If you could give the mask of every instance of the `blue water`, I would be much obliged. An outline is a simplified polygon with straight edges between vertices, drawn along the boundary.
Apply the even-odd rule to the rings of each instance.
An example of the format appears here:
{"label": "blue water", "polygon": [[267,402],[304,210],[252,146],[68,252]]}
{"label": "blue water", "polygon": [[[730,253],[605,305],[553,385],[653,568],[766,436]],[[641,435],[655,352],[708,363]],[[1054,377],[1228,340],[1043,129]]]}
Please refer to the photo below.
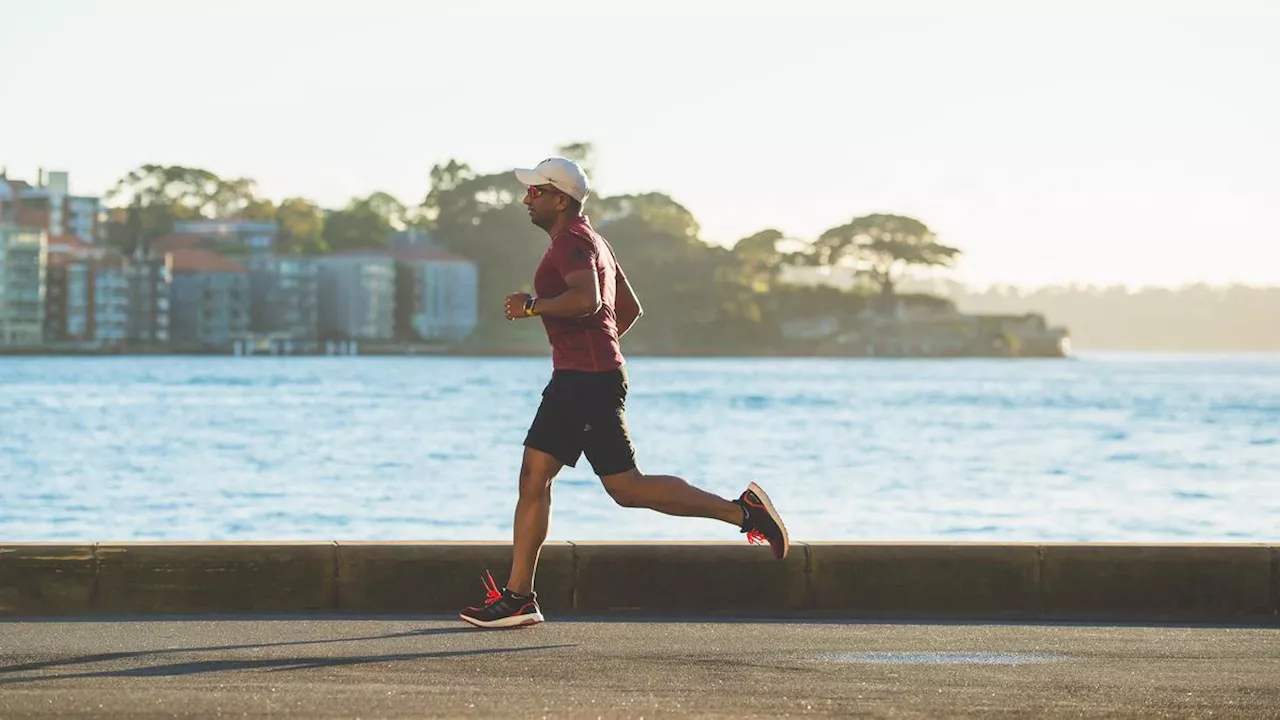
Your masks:
{"label": "blue water", "polygon": [[[1075,360],[631,359],[630,420],[643,471],[678,475],[728,498],[756,479],[771,493],[797,541],[1279,541],[1280,529],[1280,357],[1087,355]],[[550,368],[545,358],[338,358],[122,357],[0,359],[0,541],[237,540],[508,540],[523,436]],[[555,481],[551,540],[642,539],[741,540],[730,525],[615,507],[583,461]]]}

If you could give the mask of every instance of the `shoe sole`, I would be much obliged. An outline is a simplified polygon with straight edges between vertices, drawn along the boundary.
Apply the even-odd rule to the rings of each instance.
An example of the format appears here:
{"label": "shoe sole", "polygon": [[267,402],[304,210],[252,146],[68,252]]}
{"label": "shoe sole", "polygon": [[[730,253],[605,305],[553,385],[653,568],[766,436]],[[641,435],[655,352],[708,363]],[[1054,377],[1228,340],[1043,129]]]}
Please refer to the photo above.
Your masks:
{"label": "shoe sole", "polygon": [[544,622],[544,616],[539,612],[534,613],[500,618],[493,621],[483,621],[460,614],[459,617],[466,622],[476,627],[491,629],[510,628],[532,625]]}
{"label": "shoe sole", "polygon": [[783,545],[783,550],[780,559],[785,559],[789,552],[790,543],[787,529],[775,507],[766,493],[757,483],[751,482],[747,488],[757,495],[764,504],[765,508],[780,530],[782,535]]}

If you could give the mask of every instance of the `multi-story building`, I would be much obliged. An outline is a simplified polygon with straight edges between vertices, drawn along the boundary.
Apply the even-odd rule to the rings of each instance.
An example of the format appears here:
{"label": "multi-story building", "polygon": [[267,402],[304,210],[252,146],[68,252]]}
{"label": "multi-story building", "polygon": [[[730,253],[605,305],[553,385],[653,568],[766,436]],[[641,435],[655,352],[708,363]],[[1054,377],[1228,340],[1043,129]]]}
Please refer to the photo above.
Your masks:
{"label": "multi-story building", "polygon": [[114,250],[84,261],[92,279],[92,316],[93,340],[99,343],[111,345],[123,344],[127,340],[129,323],[129,285],[123,257]]}
{"label": "multi-story building", "polygon": [[78,238],[65,236],[48,239],[45,279],[44,323],[43,338],[45,342],[61,342],[69,339],[67,332],[68,306],[68,266],[73,258],[89,245]]}
{"label": "multi-story building", "polygon": [[116,250],[88,245],[72,235],[49,239],[46,277],[44,340],[49,343],[69,342],[117,345],[130,341],[167,342],[169,270],[164,260],[147,260],[140,255],[129,263]]}
{"label": "multi-story building", "polygon": [[121,344],[126,340],[129,317],[126,265],[122,256],[114,250],[92,246],[73,236],[49,239],[47,268],[45,279],[44,336],[45,342],[92,342],[109,345]]}
{"label": "multi-story building", "polygon": [[263,222],[243,220],[198,220],[175,222],[172,234],[194,236],[202,241],[196,246],[210,249],[231,247],[248,250],[255,253],[273,251],[278,233],[278,225],[274,222]]}
{"label": "multi-story building", "polygon": [[401,251],[429,248],[437,248],[434,237],[426,230],[419,228],[409,228],[402,231],[392,230],[387,233],[387,246],[393,253]]}
{"label": "multi-story building", "polygon": [[318,339],[319,290],[317,266],[314,259],[300,256],[282,256],[260,254],[251,256],[248,261],[250,274],[251,298],[250,326],[254,334],[289,340],[308,341]]}
{"label": "multi-story building", "polygon": [[474,331],[478,323],[478,270],[474,262],[440,249],[403,249],[396,253],[398,300],[406,306],[396,309],[401,322],[400,336],[412,335],[419,339],[458,341],[465,339]]}
{"label": "multi-story building", "polygon": [[87,242],[97,243],[101,235],[101,226],[100,221],[103,210],[100,199],[96,197],[78,196],[68,196],[67,201],[66,219],[62,230],[66,234],[75,236]]}
{"label": "multi-story building", "polygon": [[392,340],[394,333],[395,309],[395,262],[389,255],[370,252],[353,252],[316,258],[319,269],[319,335],[321,340]]}
{"label": "multi-story building", "polygon": [[123,343],[127,338],[128,308],[126,265],[122,256],[114,250],[89,245],[74,236],[50,239],[48,246],[48,265],[45,278],[44,338],[46,342],[76,341],[113,345]]}
{"label": "multi-story building", "polygon": [[16,226],[0,223],[0,345],[31,346],[42,344],[44,324],[45,275],[47,266],[48,235],[43,229]]}
{"label": "multi-story building", "polygon": [[170,337],[170,299],[172,279],[171,255],[146,257],[139,251],[125,270],[128,286],[129,312],[128,339],[132,342],[151,344],[168,344]]}
{"label": "multi-story building", "polygon": [[225,259],[208,250],[196,248],[170,252],[170,265],[172,274],[169,333],[172,345],[193,348],[224,348],[239,340],[248,340],[250,333],[250,298],[249,275],[243,266]]}
{"label": "multi-story building", "polygon": [[42,229],[51,237],[71,235],[91,244],[96,243],[99,235],[99,218],[102,208],[99,197],[71,195],[69,185],[69,175],[65,172],[49,172],[47,178],[41,169],[36,186],[0,174],[0,221],[22,226]]}

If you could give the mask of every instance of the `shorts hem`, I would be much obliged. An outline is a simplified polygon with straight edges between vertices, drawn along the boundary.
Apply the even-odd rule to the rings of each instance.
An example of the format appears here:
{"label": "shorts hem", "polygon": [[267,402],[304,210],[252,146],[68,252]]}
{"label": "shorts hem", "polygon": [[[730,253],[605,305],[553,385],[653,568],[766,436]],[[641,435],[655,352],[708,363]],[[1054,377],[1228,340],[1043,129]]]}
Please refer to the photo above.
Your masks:
{"label": "shorts hem", "polygon": [[565,455],[546,446],[533,441],[526,440],[523,444],[524,447],[540,451],[551,456],[563,465],[572,468],[576,468],[578,458],[566,459]]}
{"label": "shorts hem", "polygon": [[626,472],[637,467],[635,462],[625,463],[625,467],[621,467],[620,469],[607,469],[603,470],[597,469],[593,466],[593,472],[598,477],[602,477]]}

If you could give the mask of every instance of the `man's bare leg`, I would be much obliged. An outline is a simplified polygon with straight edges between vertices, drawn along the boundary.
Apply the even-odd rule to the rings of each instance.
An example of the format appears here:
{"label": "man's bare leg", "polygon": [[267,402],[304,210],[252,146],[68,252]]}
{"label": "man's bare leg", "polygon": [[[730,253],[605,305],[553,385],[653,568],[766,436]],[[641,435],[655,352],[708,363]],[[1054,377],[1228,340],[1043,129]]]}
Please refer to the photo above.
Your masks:
{"label": "man's bare leg", "polygon": [[519,496],[514,516],[513,531],[513,554],[511,570],[506,588],[516,593],[527,594],[533,591],[534,579],[540,550],[547,537],[551,510],[551,485],[554,478],[563,467],[562,463],[549,454],[542,451],[525,447],[519,478]]}
{"label": "man's bare leg", "polygon": [[648,508],[668,515],[716,519],[740,527],[744,520],[743,509],[740,505],[695,487],[679,477],[664,475],[644,475],[636,467],[624,472],[600,477],[605,489],[618,504],[625,507],[639,507]]}

